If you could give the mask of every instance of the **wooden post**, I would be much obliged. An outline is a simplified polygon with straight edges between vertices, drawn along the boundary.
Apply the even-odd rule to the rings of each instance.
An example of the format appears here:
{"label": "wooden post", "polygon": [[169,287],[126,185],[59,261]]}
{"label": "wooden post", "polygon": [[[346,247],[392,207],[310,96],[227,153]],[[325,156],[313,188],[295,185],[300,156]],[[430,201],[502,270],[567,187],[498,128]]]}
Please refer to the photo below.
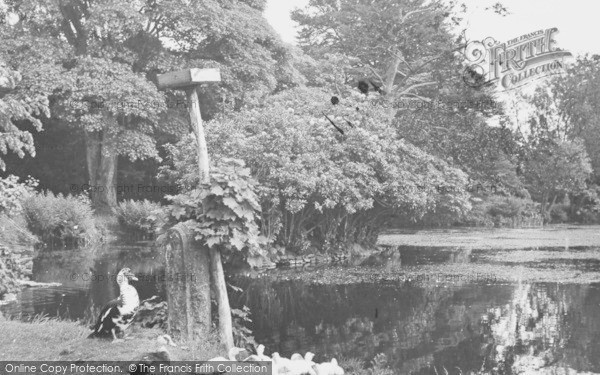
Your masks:
{"label": "wooden post", "polygon": [[226,346],[227,350],[231,349],[234,345],[232,327],[232,320],[230,307],[228,297],[220,252],[214,248],[210,249],[212,284],[218,303],[219,327],[219,331],[221,339]]}
{"label": "wooden post", "polygon": [[207,183],[210,181],[209,174],[209,160],[204,128],[203,128],[198,96],[196,87],[193,87],[187,90],[188,109],[193,131],[195,135],[198,148],[198,165],[200,176],[200,183]]}
{"label": "wooden post", "polygon": [[[197,144],[198,150],[198,165],[201,184],[210,182],[208,153],[197,91],[199,84],[206,82],[217,82],[221,80],[220,73],[217,69],[191,69],[168,73],[158,76],[159,87],[186,90],[190,120]],[[233,347],[232,321],[221,257],[218,250],[202,248],[196,250],[204,255],[197,261],[206,262],[205,257],[210,253],[210,266],[211,284],[217,300],[218,305],[219,327],[220,338],[228,350]],[[205,269],[204,264],[199,264],[200,268]]]}

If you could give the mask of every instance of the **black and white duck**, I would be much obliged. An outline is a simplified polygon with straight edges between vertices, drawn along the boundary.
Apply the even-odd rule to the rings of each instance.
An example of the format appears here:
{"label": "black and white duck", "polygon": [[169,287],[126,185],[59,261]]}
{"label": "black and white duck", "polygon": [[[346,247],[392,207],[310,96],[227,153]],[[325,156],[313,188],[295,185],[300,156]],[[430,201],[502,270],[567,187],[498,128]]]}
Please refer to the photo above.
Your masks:
{"label": "black and white duck", "polygon": [[102,337],[111,337],[115,340],[118,340],[117,334],[122,333],[129,327],[133,320],[140,304],[139,297],[136,288],[129,284],[129,281],[138,281],[129,268],[123,268],[117,275],[116,280],[119,286],[120,294],[118,298],[107,303],[100,312],[97,322],[93,328],[93,332],[87,338]]}

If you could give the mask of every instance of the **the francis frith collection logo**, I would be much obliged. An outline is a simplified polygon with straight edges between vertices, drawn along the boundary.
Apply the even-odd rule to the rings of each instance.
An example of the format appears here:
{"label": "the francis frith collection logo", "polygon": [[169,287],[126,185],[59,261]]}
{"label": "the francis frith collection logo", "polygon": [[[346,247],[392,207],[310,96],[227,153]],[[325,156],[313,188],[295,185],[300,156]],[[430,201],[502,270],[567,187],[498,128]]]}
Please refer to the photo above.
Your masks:
{"label": "the francis frith collection logo", "polygon": [[472,41],[466,45],[464,53],[468,65],[465,70],[463,76],[464,82],[471,87],[491,86],[503,91],[520,87],[532,81],[563,72],[565,65],[565,58],[572,56],[570,52],[562,50],[556,47],[553,35],[559,31],[555,28],[540,30],[515,38],[504,43],[500,43],[490,36],[482,41]]}

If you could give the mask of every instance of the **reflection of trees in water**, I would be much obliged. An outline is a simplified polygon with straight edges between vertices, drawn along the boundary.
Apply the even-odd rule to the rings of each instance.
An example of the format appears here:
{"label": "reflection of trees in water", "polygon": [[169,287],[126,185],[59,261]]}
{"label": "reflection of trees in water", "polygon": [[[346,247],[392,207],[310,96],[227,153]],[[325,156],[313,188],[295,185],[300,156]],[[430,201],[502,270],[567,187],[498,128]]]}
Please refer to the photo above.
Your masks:
{"label": "reflection of trees in water", "polygon": [[483,332],[480,320],[495,295],[484,287],[476,287],[468,293],[458,293],[462,289],[455,288],[431,287],[427,288],[396,284],[310,285],[299,282],[277,282],[264,278],[256,280],[240,280],[235,283],[244,289],[244,293],[231,300],[235,306],[248,305],[252,310],[253,328],[256,339],[272,351],[278,351],[286,355],[299,351],[312,351],[324,357],[344,355],[370,361],[377,353],[385,353],[392,367],[406,373],[428,370],[431,364],[448,365],[466,363],[475,370],[481,366],[485,350]]}
{"label": "reflection of trees in water", "polygon": [[510,304],[490,310],[486,317],[491,325],[495,346],[494,354],[490,359],[490,368],[500,373],[532,373],[551,368],[570,368],[579,371],[599,371],[598,348],[600,341],[600,323],[598,323],[600,295],[597,288],[581,285],[521,284],[515,290]]}
{"label": "reflection of trees in water", "polygon": [[274,281],[266,278],[255,280],[241,280],[235,283],[244,289],[244,293],[233,300],[234,305],[251,307],[255,337],[271,351],[279,351],[286,355],[296,352],[309,350],[321,356],[318,360],[341,355],[369,361],[378,353],[386,354],[390,364],[398,373],[427,375],[446,370],[451,374],[479,373],[494,374],[531,373],[538,367],[555,368],[562,366],[580,371],[600,371],[600,289],[594,286],[545,284],[495,285],[467,285],[449,288],[442,286],[417,287],[404,284],[371,283],[348,285],[312,285],[296,281]]}
{"label": "reflection of trees in water", "polygon": [[59,282],[63,285],[75,288],[86,288],[90,282],[78,276],[89,272],[90,267],[92,267],[94,262],[94,250],[90,248],[85,249],[65,251],[42,252],[33,258],[32,267],[32,279],[39,282]]}
{"label": "reflection of trees in water", "polygon": [[112,299],[118,297],[119,291],[114,278],[121,268],[130,267],[136,275],[143,276],[135,286],[143,299],[155,294],[164,295],[164,281],[160,279],[164,272],[160,254],[149,247],[105,245],[101,247],[61,251],[42,252],[33,259],[32,273],[34,281],[50,283],[60,283],[61,287],[51,288],[32,288],[23,290],[19,303],[18,311],[25,316],[32,316],[42,314],[73,319],[91,319],[95,314],[96,310]]}

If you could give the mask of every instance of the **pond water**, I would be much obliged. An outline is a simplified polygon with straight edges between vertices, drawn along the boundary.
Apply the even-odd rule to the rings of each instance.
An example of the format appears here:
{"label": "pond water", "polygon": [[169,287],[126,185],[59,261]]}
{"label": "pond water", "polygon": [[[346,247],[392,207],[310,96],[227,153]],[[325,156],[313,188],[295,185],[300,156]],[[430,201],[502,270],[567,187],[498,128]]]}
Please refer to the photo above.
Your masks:
{"label": "pond water", "polygon": [[[384,254],[348,264],[301,270],[297,269],[239,273],[227,281],[244,289],[230,296],[233,307],[248,306],[252,312],[250,325],[257,342],[265,344],[269,353],[277,351],[286,356],[296,352],[315,352],[317,361],[353,357],[369,363],[377,354],[384,354],[390,367],[400,374],[442,374],[446,370],[451,374],[485,371],[497,373],[531,372],[534,368],[551,367],[600,372],[600,252],[595,248],[518,250],[509,252],[453,248],[401,248],[392,248]],[[118,296],[117,286],[110,278],[126,265],[143,278],[136,286],[142,299],[155,295],[164,296],[162,254],[148,246],[111,246],[106,248],[69,252],[48,252],[33,259],[33,280],[41,282],[59,282],[62,286],[26,288],[20,293],[16,302],[0,306],[5,315],[28,317],[43,314],[71,319],[90,319],[97,307]]]}

